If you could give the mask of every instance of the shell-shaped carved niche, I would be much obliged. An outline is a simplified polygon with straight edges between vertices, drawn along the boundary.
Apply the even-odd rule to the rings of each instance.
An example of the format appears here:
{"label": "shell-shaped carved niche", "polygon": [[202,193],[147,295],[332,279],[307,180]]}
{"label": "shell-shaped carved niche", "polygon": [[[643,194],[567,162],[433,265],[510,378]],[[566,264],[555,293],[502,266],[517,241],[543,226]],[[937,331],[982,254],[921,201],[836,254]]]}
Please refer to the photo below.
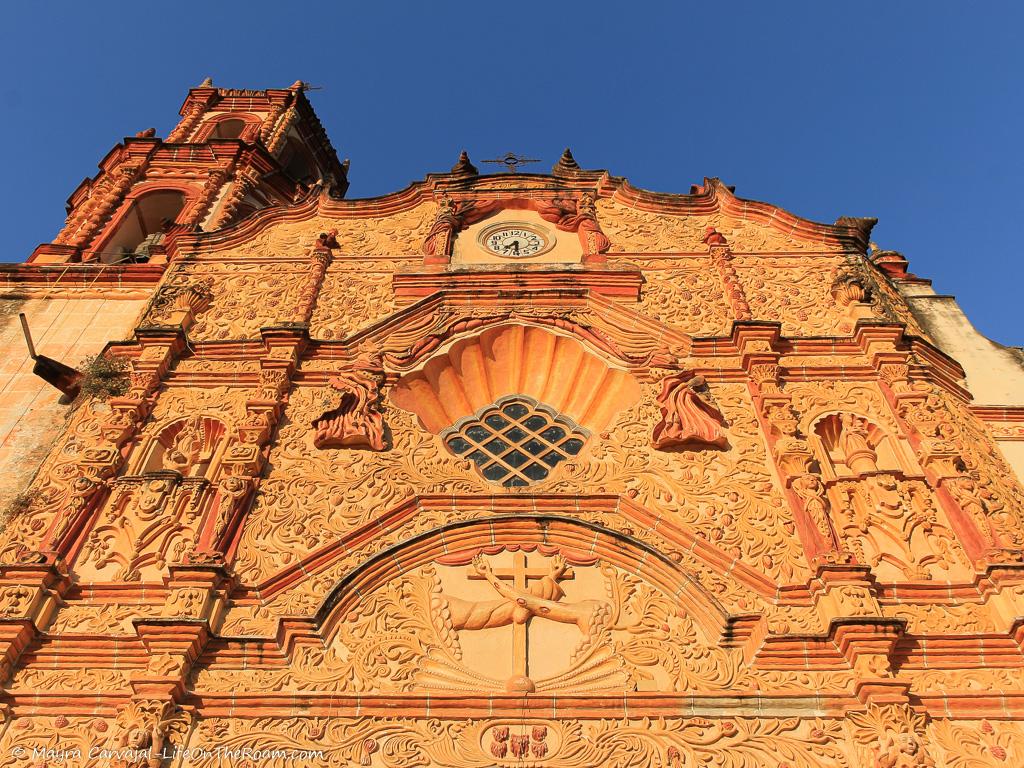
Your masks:
{"label": "shell-shaped carved niche", "polygon": [[508,395],[526,395],[569,417],[594,432],[601,431],[618,412],[634,404],[641,395],[638,381],[626,371],[613,367],[573,338],[530,325],[508,324],[489,329],[478,336],[457,341],[445,351],[432,357],[421,368],[402,377],[392,389],[390,397],[394,405],[416,414],[425,428],[436,434],[467,415],[472,414]]}
{"label": "shell-shaped carved niche", "polygon": [[150,472],[164,470],[175,470],[185,476],[210,477],[213,473],[223,447],[226,428],[223,422],[214,418],[197,414],[171,423],[160,431],[145,451],[146,458],[137,471]]}

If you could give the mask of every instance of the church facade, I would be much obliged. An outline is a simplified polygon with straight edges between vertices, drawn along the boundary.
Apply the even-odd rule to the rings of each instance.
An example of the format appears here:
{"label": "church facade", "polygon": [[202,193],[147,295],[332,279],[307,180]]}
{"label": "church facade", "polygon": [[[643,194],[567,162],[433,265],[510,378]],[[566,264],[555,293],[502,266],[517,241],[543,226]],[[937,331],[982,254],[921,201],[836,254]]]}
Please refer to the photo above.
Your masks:
{"label": "church facade", "polygon": [[346,199],[347,176],[301,84],[264,92],[221,89],[208,82],[190,91],[178,125],[165,140],[146,130],[117,146],[71,197],[66,227],[25,262],[0,269],[4,525],[0,535],[0,745],[4,765],[477,767],[968,768],[1024,764],[1024,366],[1020,352],[980,337],[949,297],[937,296],[901,254],[868,243],[873,219],[814,223],[707,178],[684,195],[646,192],[607,172],[582,169],[567,149],[549,173],[480,173],[464,152],[454,167],[378,199]]}

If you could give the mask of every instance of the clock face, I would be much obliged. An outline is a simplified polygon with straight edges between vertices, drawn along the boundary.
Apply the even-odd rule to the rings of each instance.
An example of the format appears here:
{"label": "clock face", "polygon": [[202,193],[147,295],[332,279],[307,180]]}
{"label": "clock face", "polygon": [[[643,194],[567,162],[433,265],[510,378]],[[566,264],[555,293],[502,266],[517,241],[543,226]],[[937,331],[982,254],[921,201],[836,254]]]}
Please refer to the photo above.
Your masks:
{"label": "clock face", "polygon": [[488,231],[483,238],[482,243],[486,249],[499,256],[507,258],[528,258],[548,249],[548,240],[546,236],[534,229],[521,225],[510,224],[500,226]]}

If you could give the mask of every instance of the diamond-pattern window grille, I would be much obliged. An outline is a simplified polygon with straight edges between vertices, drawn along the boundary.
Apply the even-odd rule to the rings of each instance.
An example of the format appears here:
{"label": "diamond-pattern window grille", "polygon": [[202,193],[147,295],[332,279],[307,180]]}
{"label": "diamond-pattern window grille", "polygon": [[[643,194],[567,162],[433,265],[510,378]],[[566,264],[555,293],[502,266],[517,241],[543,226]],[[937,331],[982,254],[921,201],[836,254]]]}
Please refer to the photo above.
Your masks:
{"label": "diamond-pattern window grille", "polygon": [[503,398],[473,415],[460,420],[441,434],[445,444],[455,455],[472,460],[486,480],[508,487],[520,487],[544,480],[558,463],[579,453],[590,433],[572,420],[549,407],[522,394]]}

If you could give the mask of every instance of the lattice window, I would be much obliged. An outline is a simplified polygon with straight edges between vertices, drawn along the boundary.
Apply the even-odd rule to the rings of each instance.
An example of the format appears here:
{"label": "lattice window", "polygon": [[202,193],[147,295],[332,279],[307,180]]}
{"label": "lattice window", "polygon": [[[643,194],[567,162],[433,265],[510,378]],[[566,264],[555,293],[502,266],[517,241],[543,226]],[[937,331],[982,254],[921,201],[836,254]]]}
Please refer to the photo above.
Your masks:
{"label": "lattice window", "polygon": [[552,469],[564,460],[578,454],[590,433],[568,418],[528,397],[518,395],[504,398],[459,421],[441,434],[446,445],[454,454],[473,461],[485,479],[509,487],[520,487],[546,479]]}

